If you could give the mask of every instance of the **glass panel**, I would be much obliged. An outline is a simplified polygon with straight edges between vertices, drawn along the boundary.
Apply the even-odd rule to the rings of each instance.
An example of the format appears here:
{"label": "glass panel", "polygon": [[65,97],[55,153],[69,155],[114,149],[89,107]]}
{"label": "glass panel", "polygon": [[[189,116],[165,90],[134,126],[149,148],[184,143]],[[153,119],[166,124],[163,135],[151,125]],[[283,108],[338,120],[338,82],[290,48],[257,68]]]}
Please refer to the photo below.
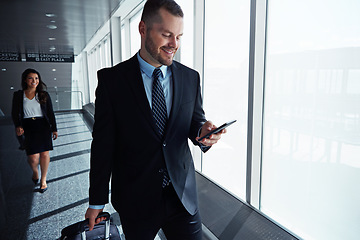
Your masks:
{"label": "glass panel", "polygon": [[121,27],[121,57],[122,57],[121,61],[124,61],[126,58],[126,50],[125,35],[125,27],[123,24]]}
{"label": "glass panel", "polygon": [[237,122],[228,128],[228,132],[222,137],[221,141],[212,147],[208,152],[203,155],[203,173],[239,197],[245,199],[246,173],[247,128],[248,84],[249,31],[250,19],[250,0],[230,0],[225,4],[221,4],[217,1],[205,1],[205,48],[204,71],[204,108],[208,119],[218,126],[233,119],[237,119]]}
{"label": "glass panel", "polygon": [[130,42],[131,48],[130,46],[131,52],[131,56],[135,55],[139,50],[141,46],[141,40],[140,36],[139,29],[138,29],[141,18],[142,9],[134,15],[130,20]]}
{"label": "glass panel", "polygon": [[98,45],[98,63],[97,68],[99,69],[103,68],[105,64],[104,63],[104,58],[105,60],[104,55],[104,46],[101,41]]}
{"label": "glass panel", "polygon": [[177,2],[181,7],[184,13],[184,34],[181,39],[181,46],[179,52],[180,50],[181,55],[180,60],[181,58],[181,63],[187,66],[192,67],[193,67],[193,60],[194,54],[193,56],[194,48],[193,50],[194,45],[193,41],[194,41],[194,1],[192,0],[178,0]]}
{"label": "glass panel", "polygon": [[104,41],[104,49],[105,55],[104,53],[105,59],[105,66],[103,67],[111,67],[111,55],[110,42],[109,37],[108,35]]}
{"label": "glass panel", "polygon": [[96,52],[95,50],[96,60],[96,71],[100,69],[101,69],[102,65],[102,61],[101,60],[102,56],[101,51],[102,53],[101,45],[97,45]]}
{"label": "glass panel", "polygon": [[89,69],[88,68],[89,75],[89,79],[90,79],[89,83],[90,101],[91,102],[95,102],[95,91],[97,84],[97,79],[96,70],[97,72],[96,63],[96,49],[95,49],[91,51],[92,52],[88,55]]}
{"label": "glass panel", "polygon": [[265,100],[263,136],[261,210],[272,218],[303,238],[321,240],[358,239],[360,234],[360,209],[357,205],[360,200],[360,193],[358,185],[360,181],[360,101],[360,14],[360,2],[352,0],[336,1],[307,0],[294,1],[273,0],[268,2],[268,23],[265,86]]}
{"label": "glass panel", "polygon": [[63,110],[77,110],[82,109],[82,105],[83,93],[80,91],[71,91],[70,88],[62,87],[58,87],[54,90],[48,90],[49,95],[50,95],[54,111]]}

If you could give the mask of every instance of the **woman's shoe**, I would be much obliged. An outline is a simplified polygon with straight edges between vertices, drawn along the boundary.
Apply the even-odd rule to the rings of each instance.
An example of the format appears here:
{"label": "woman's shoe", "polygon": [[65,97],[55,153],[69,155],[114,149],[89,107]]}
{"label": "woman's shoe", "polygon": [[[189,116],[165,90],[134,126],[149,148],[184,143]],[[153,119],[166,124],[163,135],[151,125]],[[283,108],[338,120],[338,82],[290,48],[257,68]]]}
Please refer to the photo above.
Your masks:
{"label": "woman's shoe", "polygon": [[33,183],[36,185],[38,183],[39,179],[34,179],[32,178]]}
{"label": "woman's shoe", "polygon": [[47,191],[48,188],[47,187],[42,189],[40,187],[39,192],[41,193],[45,193],[43,192]]}
{"label": "woman's shoe", "polygon": [[[39,192],[41,193],[45,193],[43,192],[47,191],[48,188],[47,185],[42,183],[40,185]],[[45,188],[42,188],[42,186],[46,186]]]}

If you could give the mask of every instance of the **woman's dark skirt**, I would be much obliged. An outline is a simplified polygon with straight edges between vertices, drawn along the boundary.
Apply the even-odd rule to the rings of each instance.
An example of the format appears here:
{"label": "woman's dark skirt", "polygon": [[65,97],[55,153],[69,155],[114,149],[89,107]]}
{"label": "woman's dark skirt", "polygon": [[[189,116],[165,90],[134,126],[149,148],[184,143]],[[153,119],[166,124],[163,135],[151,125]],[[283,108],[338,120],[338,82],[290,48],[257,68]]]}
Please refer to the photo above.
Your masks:
{"label": "woman's dark skirt", "polygon": [[50,129],[49,125],[45,118],[24,118],[23,121],[23,126],[25,138],[25,145],[26,155],[30,155],[46,151],[53,150],[52,137],[52,133]]}

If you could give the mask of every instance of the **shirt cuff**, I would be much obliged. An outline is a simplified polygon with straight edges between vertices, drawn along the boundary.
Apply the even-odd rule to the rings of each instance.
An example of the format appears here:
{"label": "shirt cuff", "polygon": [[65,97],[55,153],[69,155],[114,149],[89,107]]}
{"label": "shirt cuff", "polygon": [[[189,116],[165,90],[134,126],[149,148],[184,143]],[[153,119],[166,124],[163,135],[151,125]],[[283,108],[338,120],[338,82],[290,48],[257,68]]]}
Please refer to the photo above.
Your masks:
{"label": "shirt cuff", "polygon": [[94,209],[102,209],[106,206],[104,205],[89,205],[89,208]]}

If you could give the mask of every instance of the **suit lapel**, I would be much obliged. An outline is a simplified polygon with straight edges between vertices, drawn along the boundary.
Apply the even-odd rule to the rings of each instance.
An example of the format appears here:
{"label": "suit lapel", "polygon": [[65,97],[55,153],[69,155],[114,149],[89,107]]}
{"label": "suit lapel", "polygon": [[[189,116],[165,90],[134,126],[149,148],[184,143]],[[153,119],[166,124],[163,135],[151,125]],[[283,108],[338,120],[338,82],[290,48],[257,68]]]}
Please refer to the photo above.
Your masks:
{"label": "suit lapel", "polygon": [[[131,63],[130,65],[131,67],[127,73],[126,79],[130,86],[130,87],[134,94],[139,107],[143,113],[146,121],[150,124],[154,131],[156,135],[160,138],[160,136],[154,120],[153,118],[151,109],[148,101],[143,83],[140,69],[138,61],[136,55],[130,59]],[[173,86],[173,101],[171,110],[166,129],[165,138],[171,130],[176,120],[176,116],[178,112],[180,106],[183,89],[182,78],[182,74],[175,61],[171,66]]]}
{"label": "suit lapel", "polygon": [[167,132],[168,133],[171,132],[171,128],[173,127],[176,120],[176,116],[178,112],[180,106],[183,90],[182,77],[182,73],[179,69],[175,61],[171,66],[172,73],[173,89],[173,101],[169,119],[167,125],[166,136],[168,136]]}
{"label": "suit lapel", "polygon": [[134,56],[130,59],[131,63],[130,65],[131,67],[127,73],[126,79],[129,84],[131,89],[135,96],[136,102],[137,102],[139,107],[143,113],[144,115],[145,120],[150,124],[156,134],[159,136],[159,134],[153,118],[152,113],[146,94],[143,82],[139,65],[136,54],[135,56]]}

